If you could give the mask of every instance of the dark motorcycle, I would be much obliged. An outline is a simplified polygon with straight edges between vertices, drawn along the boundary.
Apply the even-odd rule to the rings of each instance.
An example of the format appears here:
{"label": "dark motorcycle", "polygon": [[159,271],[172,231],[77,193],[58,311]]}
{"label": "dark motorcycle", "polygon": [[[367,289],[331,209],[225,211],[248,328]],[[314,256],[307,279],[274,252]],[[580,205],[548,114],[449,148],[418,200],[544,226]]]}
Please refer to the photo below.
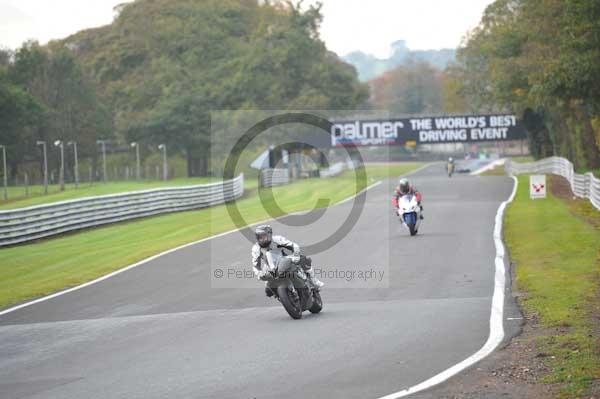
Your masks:
{"label": "dark motorcycle", "polygon": [[299,264],[295,263],[288,257],[282,257],[278,263],[276,269],[272,272],[273,278],[267,282],[267,286],[273,294],[281,303],[289,315],[294,319],[301,319],[303,312],[307,310],[314,314],[319,313],[322,309],[323,305],[319,290],[313,286],[305,272]]}

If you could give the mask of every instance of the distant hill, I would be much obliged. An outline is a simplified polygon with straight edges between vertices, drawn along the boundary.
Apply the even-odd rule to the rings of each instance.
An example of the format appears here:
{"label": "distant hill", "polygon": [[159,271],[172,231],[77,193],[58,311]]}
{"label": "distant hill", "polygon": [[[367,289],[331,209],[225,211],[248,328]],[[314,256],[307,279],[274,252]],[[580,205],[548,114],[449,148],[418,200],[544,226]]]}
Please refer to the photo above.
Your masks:
{"label": "distant hill", "polygon": [[399,66],[404,65],[412,61],[420,62],[418,61],[426,62],[439,69],[445,69],[448,64],[455,59],[455,49],[427,50],[410,50],[403,39],[392,43],[392,55],[386,59],[381,59],[369,54],[359,51],[352,52],[341,58],[356,67],[361,81],[368,81],[382,74]]}

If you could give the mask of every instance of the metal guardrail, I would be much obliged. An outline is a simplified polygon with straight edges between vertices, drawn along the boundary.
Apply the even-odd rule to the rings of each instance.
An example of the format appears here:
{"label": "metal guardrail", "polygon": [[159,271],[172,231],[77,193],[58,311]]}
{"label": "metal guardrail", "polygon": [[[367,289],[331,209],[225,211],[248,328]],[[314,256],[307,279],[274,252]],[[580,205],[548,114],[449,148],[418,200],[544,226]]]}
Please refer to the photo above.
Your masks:
{"label": "metal guardrail", "polygon": [[86,198],[12,210],[0,211],[0,247],[17,244],[67,232],[95,226],[165,213],[208,207],[234,200],[242,196],[244,191],[244,176],[242,174],[236,178],[228,181],[202,185],[156,189]]}
{"label": "metal guardrail", "polygon": [[281,185],[289,184],[291,180],[290,178],[289,169],[261,169],[260,179],[261,187],[271,187]]}
{"label": "metal guardrail", "polygon": [[596,209],[600,210],[600,179],[596,178],[592,173],[580,174],[575,173],[573,165],[569,160],[559,157],[550,157],[535,162],[527,163],[518,163],[508,160],[505,165],[506,172],[510,174],[535,173],[548,173],[562,176],[567,179],[574,194],[581,198],[588,198]]}
{"label": "metal guardrail", "polygon": [[319,173],[320,177],[322,177],[327,178],[336,176],[340,174],[346,170],[346,163],[340,162],[339,162],[332,165],[327,169],[321,169]]}
{"label": "metal guardrail", "polygon": [[325,177],[325,178],[337,176],[347,170],[354,170],[358,166],[358,162],[353,161],[349,160],[345,162],[338,162],[332,165],[327,169],[320,170],[320,177]]}

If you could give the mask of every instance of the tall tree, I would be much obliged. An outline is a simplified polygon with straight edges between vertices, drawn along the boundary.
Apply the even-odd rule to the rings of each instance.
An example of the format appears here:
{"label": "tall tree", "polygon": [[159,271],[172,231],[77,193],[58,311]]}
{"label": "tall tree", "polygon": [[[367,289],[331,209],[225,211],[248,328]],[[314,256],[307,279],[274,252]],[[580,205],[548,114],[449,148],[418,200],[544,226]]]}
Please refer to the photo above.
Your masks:
{"label": "tall tree", "polygon": [[597,128],[600,112],[600,2],[580,0],[497,0],[487,8],[479,26],[468,36],[464,46],[458,52],[459,67],[454,71],[454,75],[461,83],[461,89],[468,97],[469,103],[477,110],[493,107],[514,111],[524,116],[536,126],[530,137],[532,150],[543,156],[550,147],[556,153],[569,157],[579,167],[595,168],[600,167],[599,143]]}
{"label": "tall tree", "polygon": [[29,152],[35,143],[35,137],[33,133],[42,121],[44,114],[44,110],[41,104],[38,103],[35,98],[22,88],[12,83],[9,78],[6,69],[0,67],[0,144],[6,146],[9,154],[8,161],[10,168],[11,179],[15,178],[18,168],[19,163],[27,152]]}
{"label": "tall tree", "polygon": [[260,2],[256,0],[139,0],[121,7],[119,16],[112,25],[78,33],[62,43],[72,48],[100,86],[102,97],[114,112],[116,130],[122,139],[140,141],[152,146],[165,141],[175,151],[185,152],[188,159],[188,174],[195,175],[206,173],[210,139],[210,111],[223,109],[352,108],[363,103],[368,98],[368,88],[358,81],[355,70],[327,51],[318,34],[321,17],[320,6],[311,6],[304,10],[290,2]]}
{"label": "tall tree", "polygon": [[412,62],[397,68],[371,81],[372,95],[371,101],[375,108],[385,109],[398,115],[411,114],[437,113],[442,111],[443,103],[442,93],[443,89],[443,73],[425,62]]}
{"label": "tall tree", "polygon": [[[41,46],[36,42],[27,42],[15,52],[14,59],[7,67],[7,75],[10,82],[19,87],[35,100],[31,105],[38,103],[44,108],[43,116],[30,131],[31,140],[21,140],[28,149],[23,148],[23,152],[16,154],[18,160],[24,160],[27,154],[36,153],[35,140],[44,140],[50,143],[56,140],[76,140],[83,155],[95,155],[96,139],[111,134],[111,115],[98,99],[95,88],[84,74],[76,59],[68,48],[59,45]],[[32,109],[34,115],[40,114]]]}

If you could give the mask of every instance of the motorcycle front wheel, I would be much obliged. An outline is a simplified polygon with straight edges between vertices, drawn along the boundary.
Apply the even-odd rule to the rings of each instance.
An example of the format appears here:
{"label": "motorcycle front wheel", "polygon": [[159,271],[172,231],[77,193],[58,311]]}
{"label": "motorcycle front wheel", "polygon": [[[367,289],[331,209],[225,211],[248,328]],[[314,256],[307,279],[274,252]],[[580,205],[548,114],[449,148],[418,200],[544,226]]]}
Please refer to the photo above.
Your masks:
{"label": "motorcycle front wheel", "polygon": [[409,232],[410,230],[410,235],[413,236],[417,234],[417,229],[415,224],[408,224]]}
{"label": "motorcycle front wheel", "polygon": [[315,314],[319,313],[322,309],[323,305],[321,297],[319,291],[315,290],[313,292],[313,303],[309,310],[311,313]]}
{"label": "motorcycle front wheel", "polygon": [[299,296],[292,291],[289,287],[284,285],[280,285],[277,289],[277,291],[280,301],[287,312],[293,319],[302,319],[302,311]]}

